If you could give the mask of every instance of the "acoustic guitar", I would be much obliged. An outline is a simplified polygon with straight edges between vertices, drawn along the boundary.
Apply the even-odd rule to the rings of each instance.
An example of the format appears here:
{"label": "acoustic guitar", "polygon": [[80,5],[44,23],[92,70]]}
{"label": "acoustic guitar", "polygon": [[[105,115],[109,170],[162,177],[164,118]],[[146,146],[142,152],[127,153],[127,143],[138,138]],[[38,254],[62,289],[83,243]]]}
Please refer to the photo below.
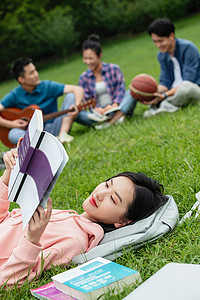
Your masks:
{"label": "acoustic guitar", "polygon": [[[13,120],[20,119],[27,120],[25,121],[29,122],[35,110],[36,109],[40,109],[40,107],[36,105],[33,104],[21,110],[22,109],[14,108],[7,108],[3,110],[0,112],[0,116],[5,119],[13,121]],[[63,115],[69,112],[86,110],[88,108],[94,108],[96,105],[96,100],[92,98],[86,101],[82,101],[79,105],[72,109],[68,109],[51,113],[49,114],[43,115],[43,118],[44,122],[55,118]],[[16,146],[9,141],[8,137],[9,131],[11,129],[0,126],[0,139],[3,144],[10,148],[12,148]]]}

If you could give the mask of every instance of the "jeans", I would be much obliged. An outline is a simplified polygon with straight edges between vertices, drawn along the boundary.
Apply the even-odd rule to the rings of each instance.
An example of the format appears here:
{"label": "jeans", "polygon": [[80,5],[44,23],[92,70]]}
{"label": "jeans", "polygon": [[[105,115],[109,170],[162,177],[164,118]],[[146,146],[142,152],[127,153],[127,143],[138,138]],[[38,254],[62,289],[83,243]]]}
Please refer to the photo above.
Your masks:
{"label": "jeans", "polygon": [[[137,103],[137,101],[130,95],[130,91],[128,90],[127,90],[123,99],[119,106],[120,110],[126,115],[128,115],[132,116]],[[86,111],[80,111],[75,121],[81,124],[89,126],[92,126],[97,123],[96,122],[88,118],[88,115],[92,112]],[[73,93],[68,93],[65,98],[66,101],[69,108],[71,105],[75,105],[75,98]]]}
{"label": "jeans", "polygon": [[26,131],[19,128],[14,128],[10,130],[8,136],[9,141],[14,144],[17,145],[17,143],[20,137],[24,137],[25,132]]}

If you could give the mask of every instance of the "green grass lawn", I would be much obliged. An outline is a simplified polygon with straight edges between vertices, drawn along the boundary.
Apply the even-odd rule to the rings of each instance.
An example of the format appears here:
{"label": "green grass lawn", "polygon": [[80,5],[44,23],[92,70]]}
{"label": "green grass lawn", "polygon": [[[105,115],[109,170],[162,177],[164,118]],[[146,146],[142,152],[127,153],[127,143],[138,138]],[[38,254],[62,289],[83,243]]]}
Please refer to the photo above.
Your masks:
{"label": "green grass lawn", "polygon": [[[148,119],[143,119],[143,113],[146,107],[140,104],[136,105],[135,116],[122,125],[117,125],[101,131],[97,131],[74,123],[71,134],[76,138],[70,147],[66,147],[70,159],[52,192],[53,207],[60,209],[74,209],[81,213],[83,201],[98,183],[119,172],[128,171],[143,172],[159,181],[164,185],[166,194],[172,194],[179,208],[180,218],[189,210],[195,201],[195,193],[200,190],[199,142],[200,138],[199,126],[200,107],[198,103],[171,114],[164,114]],[[200,246],[199,237],[200,233],[199,218],[191,218],[173,231],[151,244],[146,245],[135,251],[131,249],[116,261],[139,271],[144,281],[167,263],[172,262],[192,263],[200,264]],[[151,74],[158,80],[159,72],[159,67],[156,57],[157,50],[146,33],[133,37],[116,38],[103,45],[103,60],[119,64],[125,76],[127,88],[133,76],[143,72]],[[79,54],[75,54],[66,62],[55,63],[50,66],[40,70],[40,79],[49,79],[64,83],[70,83],[77,84],[80,73],[86,69]],[[40,278],[30,283],[25,283],[21,289],[6,290],[0,290],[0,299],[36,299],[30,296],[29,290],[51,281],[51,276],[61,271],[61,267],[55,267],[54,269],[43,273]],[[175,23],[177,28],[176,36],[192,40],[200,50],[199,30],[200,26],[200,14]],[[0,84],[0,97],[17,85],[14,80]],[[126,288],[121,295],[113,297],[113,299],[121,299],[135,287],[131,286]],[[1,151],[7,150],[1,143]],[[112,295],[108,295],[108,299],[112,299]],[[61,96],[59,103],[63,100]]]}

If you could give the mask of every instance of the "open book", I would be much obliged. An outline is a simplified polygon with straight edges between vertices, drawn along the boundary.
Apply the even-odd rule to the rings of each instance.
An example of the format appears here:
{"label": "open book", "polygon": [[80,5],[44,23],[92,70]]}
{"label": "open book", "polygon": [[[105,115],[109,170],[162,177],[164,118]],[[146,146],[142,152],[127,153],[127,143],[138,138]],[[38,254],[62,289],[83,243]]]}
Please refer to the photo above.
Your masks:
{"label": "open book", "polygon": [[113,107],[106,111],[102,114],[101,114],[97,111],[95,109],[91,109],[92,113],[88,114],[88,118],[94,121],[99,122],[103,122],[108,120],[112,118],[112,115],[108,115],[115,112],[119,110],[120,110],[119,106],[114,106],[116,107]]}
{"label": "open book", "polygon": [[12,170],[9,183],[8,200],[13,201],[19,204],[22,212],[23,222],[23,228],[25,228],[36,209],[38,205],[45,206],[55,183],[68,160],[68,156],[62,144],[58,141],[56,137],[47,132],[43,131],[43,118],[42,111],[36,109],[32,117],[22,142],[18,149],[18,157],[16,160],[16,164]]}

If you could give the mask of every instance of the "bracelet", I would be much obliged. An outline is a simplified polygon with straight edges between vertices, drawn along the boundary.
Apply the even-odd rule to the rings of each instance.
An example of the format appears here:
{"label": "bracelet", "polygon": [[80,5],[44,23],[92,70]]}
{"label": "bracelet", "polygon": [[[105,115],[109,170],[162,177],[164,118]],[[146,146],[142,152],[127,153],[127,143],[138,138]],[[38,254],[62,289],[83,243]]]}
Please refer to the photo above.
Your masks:
{"label": "bracelet", "polygon": [[163,96],[164,94],[164,99],[167,99],[168,96],[167,95],[165,92],[162,92]]}

